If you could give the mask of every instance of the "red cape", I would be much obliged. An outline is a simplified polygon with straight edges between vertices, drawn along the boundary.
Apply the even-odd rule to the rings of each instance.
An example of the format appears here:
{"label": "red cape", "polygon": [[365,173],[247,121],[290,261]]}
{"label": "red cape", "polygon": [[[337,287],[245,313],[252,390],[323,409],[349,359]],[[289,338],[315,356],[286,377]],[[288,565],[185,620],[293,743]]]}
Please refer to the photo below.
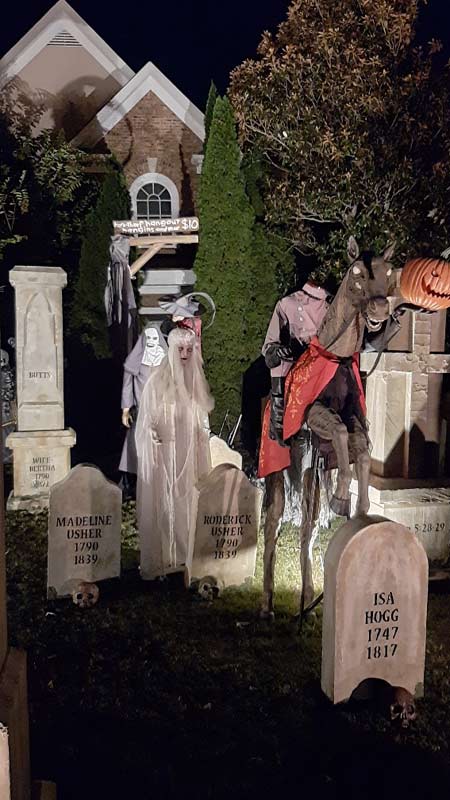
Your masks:
{"label": "red cape", "polygon": [[[318,339],[314,336],[308,348],[296,363],[287,376],[285,387],[285,407],[283,436],[286,441],[301,429],[308,407],[312,404],[332,379],[340,363],[338,357],[324,349],[319,343]],[[268,402],[264,414],[259,459],[258,476],[263,477],[286,468],[290,465],[290,447],[283,447],[269,437],[270,409],[270,402]],[[366,408],[364,394],[359,371],[359,352],[353,355],[352,367],[359,390],[359,397],[362,411],[366,415]]]}

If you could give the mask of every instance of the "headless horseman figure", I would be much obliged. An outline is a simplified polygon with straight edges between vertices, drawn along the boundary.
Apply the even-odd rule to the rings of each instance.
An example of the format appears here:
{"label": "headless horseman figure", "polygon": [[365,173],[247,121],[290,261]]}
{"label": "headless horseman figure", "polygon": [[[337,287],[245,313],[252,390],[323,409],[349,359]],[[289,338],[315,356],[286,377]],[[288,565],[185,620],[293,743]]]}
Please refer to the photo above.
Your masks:
{"label": "headless horseman figure", "polygon": [[[284,398],[284,386],[286,377],[293,365],[307,348],[310,341],[316,334],[327,312],[332,296],[324,289],[308,281],[302,288],[278,301],[273,313],[262,350],[266,365],[270,369],[271,381],[271,399],[269,437],[279,445],[286,446],[283,437]],[[365,332],[364,351],[378,351],[385,349],[388,343],[400,329],[399,317],[407,310],[420,310],[415,306],[403,302],[394,311],[378,332]],[[362,253],[363,258],[370,264],[372,253]]]}
{"label": "headless horseman figure", "polygon": [[286,377],[292,366],[306,349],[312,337],[314,337],[328,309],[330,297],[326,290],[308,281],[301,289],[283,298],[276,305],[268,329],[262,352],[271,376],[271,399],[270,438],[283,446],[284,385]]}

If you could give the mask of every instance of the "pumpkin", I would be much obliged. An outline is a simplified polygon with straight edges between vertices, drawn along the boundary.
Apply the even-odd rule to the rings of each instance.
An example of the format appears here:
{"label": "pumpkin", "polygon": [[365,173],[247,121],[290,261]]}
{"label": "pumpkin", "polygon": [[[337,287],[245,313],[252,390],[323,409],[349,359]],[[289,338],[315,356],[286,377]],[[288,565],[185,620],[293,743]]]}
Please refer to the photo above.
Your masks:
{"label": "pumpkin", "polygon": [[435,311],[450,308],[450,263],[444,259],[428,258],[419,257],[408,261],[401,271],[400,290],[403,297],[406,301],[427,309]]}

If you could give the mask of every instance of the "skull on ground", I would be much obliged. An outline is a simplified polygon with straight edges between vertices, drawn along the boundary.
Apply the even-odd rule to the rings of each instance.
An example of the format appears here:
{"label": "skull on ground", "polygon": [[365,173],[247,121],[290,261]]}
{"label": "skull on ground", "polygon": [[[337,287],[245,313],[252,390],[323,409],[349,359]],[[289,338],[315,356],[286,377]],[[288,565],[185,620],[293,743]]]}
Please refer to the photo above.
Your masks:
{"label": "skull on ground", "polygon": [[219,593],[219,588],[216,579],[212,577],[205,577],[199,581],[198,588],[198,593],[202,599],[209,601],[213,600],[217,597]]}
{"label": "skull on ground", "polygon": [[85,582],[81,582],[72,593],[72,597],[74,604],[81,608],[88,608],[93,606],[98,602],[99,596],[99,588],[95,583]]}
{"label": "skull on ground", "polygon": [[394,697],[390,707],[391,721],[398,723],[404,729],[408,728],[411,722],[415,720],[417,715],[413,696],[406,690],[400,687],[394,687]]}

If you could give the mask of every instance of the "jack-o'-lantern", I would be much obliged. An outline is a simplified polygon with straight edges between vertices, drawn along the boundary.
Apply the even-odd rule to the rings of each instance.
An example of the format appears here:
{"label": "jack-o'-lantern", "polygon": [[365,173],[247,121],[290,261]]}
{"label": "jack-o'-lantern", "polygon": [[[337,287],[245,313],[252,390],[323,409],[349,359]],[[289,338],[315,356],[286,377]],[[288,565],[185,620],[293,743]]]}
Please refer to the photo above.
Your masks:
{"label": "jack-o'-lantern", "polygon": [[405,300],[418,306],[434,311],[450,308],[450,263],[443,258],[416,258],[407,262],[401,273],[400,286],[401,294]]}

